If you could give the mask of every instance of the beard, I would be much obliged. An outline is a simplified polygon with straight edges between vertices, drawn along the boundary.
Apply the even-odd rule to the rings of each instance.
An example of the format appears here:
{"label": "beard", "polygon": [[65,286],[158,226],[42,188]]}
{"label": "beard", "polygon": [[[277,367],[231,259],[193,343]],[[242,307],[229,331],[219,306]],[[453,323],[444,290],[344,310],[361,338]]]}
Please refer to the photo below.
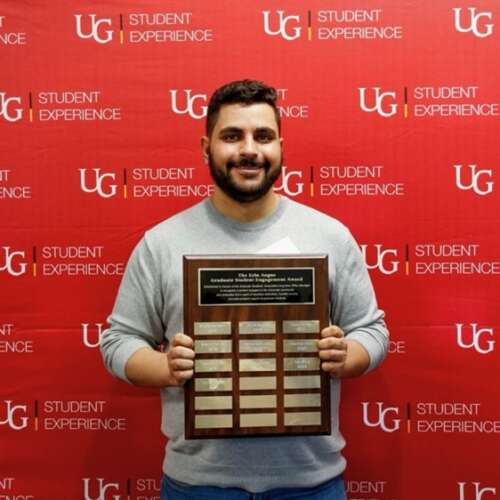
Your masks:
{"label": "beard", "polygon": [[[268,160],[261,162],[251,159],[244,158],[238,161],[228,161],[225,166],[225,171],[217,167],[210,152],[208,154],[208,160],[211,176],[218,187],[231,198],[241,203],[249,203],[257,200],[263,197],[271,188],[280,175],[282,167],[282,161],[275,170],[271,171],[271,166]],[[261,182],[256,186],[244,188],[235,182],[231,174],[232,169],[239,167],[251,167],[264,169],[264,176]]]}

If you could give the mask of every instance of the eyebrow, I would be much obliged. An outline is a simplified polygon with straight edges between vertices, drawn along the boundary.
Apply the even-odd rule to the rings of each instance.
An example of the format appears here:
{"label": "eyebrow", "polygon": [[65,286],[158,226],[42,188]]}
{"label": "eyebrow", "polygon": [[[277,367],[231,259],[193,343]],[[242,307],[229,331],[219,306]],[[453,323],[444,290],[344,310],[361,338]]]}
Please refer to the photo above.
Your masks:
{"label": "eyebrow", "polygon": [[[238,133],[242,132],[242,129],[238,127],[233,126],[229,126],[224,128],[219,131],[219,134],[230,133]],[[267,132],[265,133],[270,133],[274,136],[276,136],[276,131],[273,129],[269,127],[258,127],[255,131],[256,133]]]}

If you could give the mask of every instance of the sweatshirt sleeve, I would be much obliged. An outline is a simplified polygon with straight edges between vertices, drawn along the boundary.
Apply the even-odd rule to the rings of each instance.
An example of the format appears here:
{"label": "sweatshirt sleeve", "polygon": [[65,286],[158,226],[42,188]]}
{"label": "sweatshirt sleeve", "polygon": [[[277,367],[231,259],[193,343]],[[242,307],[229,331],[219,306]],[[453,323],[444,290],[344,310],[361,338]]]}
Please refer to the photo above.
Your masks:
{"label": "sweatshirt sleeve", "polygon": [[103,332],[100,347],[104,362],[108,370],[115,376],[130,383],[125,374],[125,365],[132,354],[141,348],[148,347],[155,349],[163,342],[165,329],[161,315],[163,300],[163,296],[159,274],[154,257],[148,244],[146,235],[137,245],[130,256],[118,293],[112,313],[108,318],[109,328]]}
{"label": "sweatshirt sleeve", "polygon": [[333,254],[335,270],[335,277],[331,292],[332,307],[331,316],[332,323],[339,326],[344,332],[347,339],[356,340],[366,349],[370,357],[370,362],[367,372],[378,366],[386,356],[388,348],[389,334],[384,321],[384,312],[378,308],[374,290],[361,252],[350,232],[346,229],[346,238],[342,248],[336,249]]}

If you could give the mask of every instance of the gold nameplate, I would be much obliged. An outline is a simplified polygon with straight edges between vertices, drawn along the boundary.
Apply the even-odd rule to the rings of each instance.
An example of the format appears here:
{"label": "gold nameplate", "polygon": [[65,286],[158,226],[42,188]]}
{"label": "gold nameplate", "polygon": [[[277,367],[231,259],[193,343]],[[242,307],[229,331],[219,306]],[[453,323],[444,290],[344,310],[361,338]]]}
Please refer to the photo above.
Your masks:
{"label": "gold nameplate", "polygon": [[284,389],[303,389],[320,388],[321,380],[319,375],[310,375],[308,376],[285,376],[284,381]]}
{"label": "gold nameplate", "polygon": [[239,321],[239,334],[276,334],[276,321]]}
{"label": "gold nameplate", "polygon": [[288,358],[284,357],[284,367],[285,371],[315,370],[319,370],[320,366],[320,360],[318,357],[298,358]]}
{"label": "gold nameplate", "polygon": [[287,334],[290,333],[319,333],[320,327],[319,320],[283,320],[283,333]]}
{"label": "gold nameplate", "polygon": [[233,415],[217,414],[213,415],[195,415],[194,424],[195,428],[200,429],[210,429],[229,428],[233,427]]}
{"label": "gold nameplate", "polygon": [[240,398],[240,408],[244,409],[267,408],[275,408],[277,403],[276,395],[241,395]]}
{"label": "gold nameplate", "polygon": [[232,359],[195,359],[195,372],[199,373],[204,372],[232,372]]}
{"label": "gold nameplate", "polygon": [[239,359],[239,371],[242,372],[269,371],[276,371],[276,359],[272,358],[262,358],[258,359]]}
{"label": "gold nameplate", "polygon": [[195,381],[195,391],[232,391],[232,378],[196,378]]}
{"label": "gold nameplate", "polygon": [[277,427],[277,413],[260,413],[258,414],[240,414],[240,426],[243,427]]}
{"label": "gold nameplate", "polygon": [[255,353],[276,352],[276,340],[239,340],[239,352],[244,353]]}
{"label": "gold nameplate", "polygon": [[217,410],[232,409],[232,396],[195,396],[195,410]]}
{"label": "gold nameplate", "polygon": [[313,426],[320,425],[321,421],[321,412],[295,412],[293,413],[285,413],[284,418],[284,422],[285,426],[294,426],[309,425]]}
{"label": "gold nameplate", "polygon": [[194,335],[231,335],[231,322],[194,322]]}
{"label": "gold nameplate", "polygon": [[307,339],[295,340],[285,339],[283,342],[283,348],[285,353],[294,352],[317,352],[318,350],[316,339]]}
{"label": "gold nameplate", "polygon": [[276,377],[240,377],[240,390],[276,390]]}
{"label": "gold nameplate", "polygon": [[284,399],[284,405],[286,408],[291,407],[321,407],[321,399],[319,393],[315,393],[313,394],[285,394]]}
{"label": "gold nameplate", "polygon": [[228,353],[232,352],[232,340],[195,340],[194,345],[194,349],[196,353]]}

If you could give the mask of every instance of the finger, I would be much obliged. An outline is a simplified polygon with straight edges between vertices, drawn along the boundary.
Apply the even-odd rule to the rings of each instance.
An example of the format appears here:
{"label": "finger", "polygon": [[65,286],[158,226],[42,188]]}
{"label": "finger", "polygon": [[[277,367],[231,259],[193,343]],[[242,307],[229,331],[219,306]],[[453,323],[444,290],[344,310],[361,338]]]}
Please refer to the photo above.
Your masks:
{"label": "finger", "polygon": [[194,361],[190,359],[176,358],[174,359],[170,359],[170,365],[171,371],[175,372],[176,371],[189,370],[193,369],[194,365]]}
{"label": "finger", "polygon": [[181,371],[177,371],[173,373],[174,377],[179,383],[183,383],[192,378],[194,374],[194,370],[183,370]]}
{"label": "finger", "polygon": [[337,326],[333,325],[330,326],[326,328],[324,328],[321,332],[321,336],[322,338],[331,337],[335,337],[339,338],[344,337],[344,333],[342,329]]}
{"label": "finger", "polygon": [[194,347],[193,346],[193,342],[192,338],[182,333],[178,333],[173,337],[172,342],[171,341],[172,346],[182,346],[190,348]]}
{"label": "finger", "polygon": [[346,358],[346,353],[345,351],[333,350],[324,350],[319,352],[319,356],[322,361],[344,362]]}
{"label": "finger", "polygon": [[343,338],[327,337],[317,341],[317,345],[319,350],[327,349],[331,349],[346,350],[347,348],[347,344]]}
{"label": "finger", "polygon": [[331,375],[339,375],[341,372],[343,367],[343,363],[329,362],[322,362],[321,365],[321,369]]}
{"label": "finger", "polygon": [[175,346],[170,350],[169,354],[171,359],[178,358],[190,359],[194,359],[195,355],[194,351],[191,349],[186,347],[180,346]]}

